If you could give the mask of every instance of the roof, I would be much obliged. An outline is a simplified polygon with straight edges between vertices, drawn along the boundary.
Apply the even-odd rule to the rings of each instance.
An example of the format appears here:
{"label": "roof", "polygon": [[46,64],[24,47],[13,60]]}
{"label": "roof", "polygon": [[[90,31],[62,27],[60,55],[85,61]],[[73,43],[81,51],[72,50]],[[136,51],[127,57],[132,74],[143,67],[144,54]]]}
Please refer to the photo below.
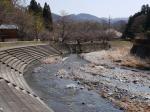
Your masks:
{"label": "roof", "polygon": [[18,26],[14,25],[12,25],[2,24],[1,26],[0,24],[0,29],[18,29]]}

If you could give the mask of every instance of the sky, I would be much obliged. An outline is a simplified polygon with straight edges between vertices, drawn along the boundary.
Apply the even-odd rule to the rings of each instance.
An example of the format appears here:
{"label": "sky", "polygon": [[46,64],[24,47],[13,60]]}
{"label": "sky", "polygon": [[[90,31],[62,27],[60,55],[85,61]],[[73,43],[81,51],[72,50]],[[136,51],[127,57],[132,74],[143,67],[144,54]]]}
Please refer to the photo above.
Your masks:
{"label": "sky", "polygon": [[[149,4],[150,6],[150,0],[35,0],[38,2],[43,6],[46,1],[50,6],[52,12],[58,14],[63,10],[67,12],[69,14],[73,14],[86,13],[94,15],[98,17],[109,17],[109,14],[112,18],[129,17],[131,15],[132,15],[141,9],[141,6],[144,4]],[[30,0],[24,0],[27,6],[30,2]]]}

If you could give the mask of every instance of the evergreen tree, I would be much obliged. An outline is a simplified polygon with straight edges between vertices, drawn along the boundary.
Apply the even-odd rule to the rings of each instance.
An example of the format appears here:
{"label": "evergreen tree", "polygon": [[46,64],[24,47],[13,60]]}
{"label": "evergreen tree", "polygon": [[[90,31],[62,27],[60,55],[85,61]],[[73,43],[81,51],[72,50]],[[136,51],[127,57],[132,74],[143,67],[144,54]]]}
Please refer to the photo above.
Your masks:
{"label": "evergreen tree", "polygon": [[39,2],[38,5],[38,12],[42,14],[43,9],[42,8]]}
{"label": "evergreen tree", "polygon": [[29,12],[31,12],[35,15],[41,15],[42,13],[42,8],[40,4],[35,1],[37,0],[31,0],[29,7],[28,5],[29,9]]}
{"label": "evergreen tree", "polygon": [[45,3],[43,11],[43,16],[45,24],[45,27],[50,31],[54,30],[53,29],[52,24],[52,16],[51,12],[50,7],[47,3]]}
{"label": "evergreen tree", "polygon": [[133,38],[135,35],[133,31],[131,29],[133,23],[135,18],[135,16],[130,16],[130,17],[127,24],[124,32],[122,38],[126,39],[128,37],[129,38]]}
{"label": "evergreen tree", "polygon": [[[137,32],[134,30],[132,30],[137,28],[133,28],[133,25],[135,21],[136,21],[139,16],[146,15],[147,13],[147,5],[143,5],[141,11],[136,13],[132,16],[130,17],[127,24],[124,32],[122,38],[124,38],[124,39],[128,37],[129,38],[134,38]],[[145,26],[144,21],[143,24],[138,25],[140,24],[135,25],[138,27],[142,27],[139,29],[146,29],[144,28]],[[143,32],[142,30],[141,32]]]}
{"label": "evergreen tree", "polygon": [[31,0],[30,5],[28,7],[29,12],[31,12],[32,13],[34,18],[33,25],[33,32],[35,36],[35,39],[38,40],[40,32],[42,32],[43,28],[44,30],[43,19],[42,12],[43,10],[40,4],[35,1],[37,0]]}
{"label": "evergreen tree", "polygon": [[35,0],[31,0],[29,7],[29,11],[31,11],[36,12],[37,10],[37,2]]}
{"label": "evergreen tree", "polygon": [[150,8],[147,4],[147,13],[146,14],[147,16],[145,24],[145,28],[146,32],[148,30],[150,30]]}
{"label": "evergreen tree", "polygon": [[[148,4],[147,5],[143,5],[140,12],[139,12],[135,14],[133,15],[135,16],[130,17],[127,26],[126,24],[126,28],[123,34],[122,38],[126,38],[127,37],[131,38],[135,36],[136,36],[137,32],[139,34],[141,33],[142,35],[142,33],[147,35],[150,35],[150,8]],[[148,37],[150,36],[146,36]]]}
{"label": "evergreen tree", "polygon": [[143,5],[141,9],[141,12],[144,14],[146,14],[146,5]]}

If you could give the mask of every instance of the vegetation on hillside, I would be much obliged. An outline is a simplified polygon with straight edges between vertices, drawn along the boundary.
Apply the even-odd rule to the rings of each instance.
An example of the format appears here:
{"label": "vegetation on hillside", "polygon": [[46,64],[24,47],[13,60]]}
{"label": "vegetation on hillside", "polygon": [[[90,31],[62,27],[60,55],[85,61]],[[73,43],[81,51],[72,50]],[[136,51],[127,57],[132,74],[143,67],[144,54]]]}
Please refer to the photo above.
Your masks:
{"label": "vegetation on hillside", "polygon": [[150,8],[148,4],[147,5],[143,5],[141,9],[142,10],[136,13],[132,16],[130,17],[127,26],[126,24],[126,28],[123,35],[123,38],[130,38],[132,39],[136,37],[137,36],[141,37],[142,39],[143,35],[145,37],[149,37],[150,33]]}
{"label": "vegetation on hillside", "polygon": [[138,12],[129,18],[128,25],[127,23],[126,28],[122,37],[122,38],[127,39],[132,39],[134,44],[131,50],[131,53],[141,57],[144,58],[150,57],[150,51],[149,53],[150,49],[150,8],[148,4],[147,5],[143,5],[141,9],[142,10]]}

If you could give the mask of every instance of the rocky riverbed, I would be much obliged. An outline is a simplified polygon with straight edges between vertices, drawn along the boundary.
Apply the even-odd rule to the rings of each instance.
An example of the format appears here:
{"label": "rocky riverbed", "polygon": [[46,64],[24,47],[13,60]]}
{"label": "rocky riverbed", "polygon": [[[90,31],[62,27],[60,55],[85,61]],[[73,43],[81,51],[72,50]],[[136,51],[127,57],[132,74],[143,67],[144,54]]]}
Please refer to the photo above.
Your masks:
{"label": "rocky riverbed", "polygon": [[[76,55],[69,55],[68,57],[64,57],[64,58],[59,57],[51,58],[45,65],[46,61],[41,65],[34,68],[31,74],[26,77],[26,79],[29,84],[35,92],[36,93],[56,112],[122,112],[119,107],[113,104],[113,103],[106,99],[100,96],[99,93],[94,90],[88,88],[81,80],[77,80],[72,77],[71,79],[72,69],[76,70],[81,67],[82,67],[89,63],[78,56]],[[67,75],[71,74],[70,75],[70,77],[64,77],[66,76],[61,73],[65,73]],[[49,61],[52,64],[48,64]]]}
{"label": "rocky riverbed", "polygon": [[[129,55],[129,54],[126,49],[125,51],[124,49],[114,50],[111,49],[110,51],[106,51],[104,50],[102,51],[83,54],[80,56],[91,63],[82,68],[79,69],[85,73],[85,78],[82,74],[83,79],[87,79],[90,83],[91,81],[91,86],[96,85],[93,87],[97,90],[99,90],[101,95],[106,98],[111,100],[113,102],[118,105],[126,111],[131,112],[149,112],[150,110],[150,71],[146,70],[140,70],[135,68],[138,67],[136,68],[142,67],[142,69],[145,67],[150,69],[149,60],[145,61],[133,56]],[[91,78],[87,78],[87,76],[91,76]],[[95,81],[94,83],[93,85],[93,81]],[[129,67],[127,66],[130,65]]]}
{"label": "rocky riverbed", "polygon": [[98,55],[105,51],[100,52],[96,52],[78,55],[71,55],[64,57],[51,57],[41,61],[44,63],[41,66],[37,67],[32,71],[32,75],[26,78],[30,85],[36,92],[40,96],[42,97],[49,106],[57,112],[116,112],[124,111],[131,112],[150,112],[150,71],[143,71],[135,69],[127,68],[118,65],[113,63],[114,62],[102,56],[104,55]]}

